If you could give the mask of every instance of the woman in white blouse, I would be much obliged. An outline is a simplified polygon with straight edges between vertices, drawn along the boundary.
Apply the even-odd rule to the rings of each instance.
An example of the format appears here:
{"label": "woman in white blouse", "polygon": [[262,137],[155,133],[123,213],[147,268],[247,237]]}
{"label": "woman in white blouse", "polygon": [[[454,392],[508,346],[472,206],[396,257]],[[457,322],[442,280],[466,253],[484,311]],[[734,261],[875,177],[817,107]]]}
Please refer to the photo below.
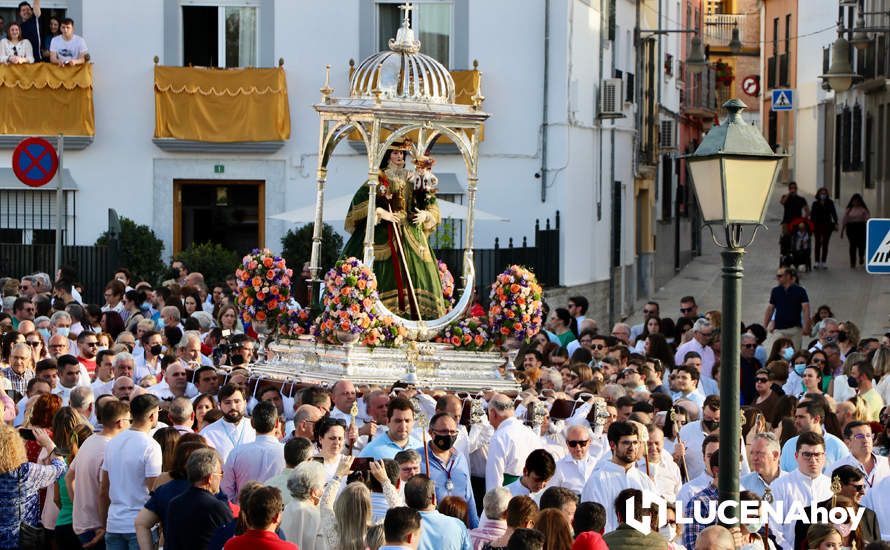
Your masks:
{"label": "woman in white blouse", "polygon": [[8,38],[0,40],[0,63],[17,64],[34,63],[34,59],[32,47],[30,41],[22,39],[21,28],[18,23],[13,22],[8,25],[7,32]]}

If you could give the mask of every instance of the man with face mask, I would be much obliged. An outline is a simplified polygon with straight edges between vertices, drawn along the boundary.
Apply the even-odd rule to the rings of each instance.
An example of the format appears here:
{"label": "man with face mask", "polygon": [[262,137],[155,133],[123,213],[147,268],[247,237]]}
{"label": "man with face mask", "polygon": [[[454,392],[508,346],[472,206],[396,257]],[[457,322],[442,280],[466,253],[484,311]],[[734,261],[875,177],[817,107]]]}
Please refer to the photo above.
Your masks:
{"label": "man with face mask", "polygon": [[689,479],[699,476],[705,469],[704,456],[699,452],[705,436],[718,432],[720,417],[720,397],[716,395],[710,395],[705,399],[702,409],[702,419],[687,423],[680,429],[679,438],[685,446],[685,458]]}
{"label": "man with face mask", "polygon": [[851,369],[851,373],[847,378],[848,385],[855,390],[860,399],[864,402],[868,415],[867,420],[876,422],[880,420],[880,413],[885,404],[881,396],[874,387],[874,383],[875,369],[869,361],[865,360],[854,363]]}
{"label": "man with face mask", "polygon": [[[656,487],[653,481],[635,466],[642,451],[638,433],[634,425],[628,422],[619,422],[615,421],[608,428],[608,439],[612,453],[610,461],[602,460],[591,474],[585,485],[581,495],[581,502],[613,503],[621,491],[628,488],[656,492]],[[613,531],[619,524],[615,509],[610,507],[607,511],[605,532]]]}
{"label": "man with face mask", "polygon": [[135,370],[135,376],[137,380],[141,380],[144,376],[155,376],[161,371],[161,357],[163,353],[163,338],[160,332],[154,331],[147,331],[143,333],[141,340],[143,352],[142,356],[136,358]]}
{"label": "man with face mask", "polygon": [[223,462],[227,459],[230,452],[237,446],[253,442],[256,438],[256,431],[244,415],[246,408],[246,387],[230,384],[224,385],[219,394],[219,408],[224,414],[222,418],[206,427],[200,432],[218,452]]}
{"label": "man with face mask", "polygon": [[839,322],[833,318],[829,317],[822,320],[819,324],[817,333],[818,339],[810,349],[809,347],[809,352],[812,353],[817,350],[822,350],[826,344],[837,344],[839,332]]}
{"label": "man with face mask", "polygon": [[[470,476],[469,465],[464,455],[456,451],[454,446],[458,433],[457,424],[452,416],[446,413],[436,413],[431,420],[429,430],[430,439],[427,445],[429,458],[429,473],[425,463],[421,461],[421,472],[428,475],[435,484],[437,502],[448,496],[457,496],[467,501],[469,526],[472,530],[478,526],[478,516]],[[417,454],[424,455],[424,449],[420,448]]]}

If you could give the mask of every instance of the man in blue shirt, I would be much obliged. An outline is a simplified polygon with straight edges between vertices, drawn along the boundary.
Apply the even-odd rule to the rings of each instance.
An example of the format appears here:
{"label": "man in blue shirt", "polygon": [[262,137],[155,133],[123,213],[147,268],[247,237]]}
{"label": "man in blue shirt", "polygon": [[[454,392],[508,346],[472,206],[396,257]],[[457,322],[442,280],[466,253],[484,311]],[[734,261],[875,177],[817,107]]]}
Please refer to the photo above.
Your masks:
{"label": "man in blue shirt", "polygon": [[376,460],[385,459],[393,459],[398,452],[408,449],[414,449],[421,446],[420,442],[411,435],[414,425],[414,409],[410,400],[398,396],[390,401],[387,408],[387,432],[376,436],[364,447],[359,456],[371,458]]}
{"label": "man in blue shirt", "polygon": [[[437,500],[441,500],[448,496],[458,496],[464,499],[468,505],[468,513],[469,527],[474,530],[478,525],[478,517],[473,490],[471,484],[469,466],[463,454],[455,450],[454,445],[458,435],[458,428],[455,419],[447,413],[441,412],[432,417],[429,430],[431,439],[428,444],[429,470],[427,471],[426,462],[422,462],[421,471],[430,477],[435,484]],[[424,457],[424,449],[420,448],[417,452]]]}
{"label": "man in blue shirt", "polygon": [[800,348],[802,334],[809,334],[811,329],[811,320],[808,294],[804,288],[796,284],[797,278],[796,270],[783,266],[778,269],[776,276],[779,284],[771,290],[769,302],[764,315],[764,325],[769,331],[774,333],[775,338],[784,337],[791,339],[796,350]]}
{"label": "man in blue shirt", "polygon": [[[796,408],[794,422],[799,434],[814,432],[824,437],[825,463],[823,469],[824,473],[829,473],[831,465],[850,454],[849,449],[842,440],[824,430],[822,423],[825,415],[825,404],[816,396],[807,393],[806,399],[798,403]],[[799,436],[794,436],[786,442],[782,449],[780,464],[783,471],[789,472],[797,469],[797,460],[795,456],[797,440]]]}
{"label": "man in blue shirt", "polygon": [[405,485],[405,501],[407,505],[420,513],[422,527],[418,550],[471,550],[471,545],[467,529],[463,522],[456,518],[442,514],[436,510],[436,502],[435,484],[430,478],[422,474],[418,474],[410,479]]}

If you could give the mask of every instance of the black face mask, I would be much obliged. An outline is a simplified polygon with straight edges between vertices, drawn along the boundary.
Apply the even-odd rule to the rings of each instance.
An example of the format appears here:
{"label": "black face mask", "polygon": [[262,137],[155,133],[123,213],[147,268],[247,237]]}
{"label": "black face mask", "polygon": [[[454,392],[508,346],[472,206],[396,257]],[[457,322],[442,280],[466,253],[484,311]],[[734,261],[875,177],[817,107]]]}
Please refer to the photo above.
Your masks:
{"label": "black face mask", "polygon": [[446,435],[436,435],[433,437],[433,441],[436,447],[444,451],[450,450],[453,446],[456,440],[456,436]]}
{"label": "black face mask", "polygon": [[859,386],[859,382],[857,378],[848,375],[847,378],[847,382],[849,387],[852,388],[856,388]]}
{"label": "black face mask", "polygon": [[150,353],[154,356],[158,356],[162,354],[163,349],[162,345],[154,345],[149,348]]}
{"label": "black face mask", "polygon": [[708,431],[712,431],[719,428],[719,421],[717,420],[707,420],[703,419],[702,424]]}
{"label": "black face mask", "polygon": [[244,359],[242,355],[238,354],[236,354],[231,356],[230,361],[231,365],[236,366],[240,365],[244,363]]}
{"label": "black face mask", "polygon": [[837,338],[838,343],[839,342],[846,342],[848,339],[848,333],[845,331],[839,331]]}

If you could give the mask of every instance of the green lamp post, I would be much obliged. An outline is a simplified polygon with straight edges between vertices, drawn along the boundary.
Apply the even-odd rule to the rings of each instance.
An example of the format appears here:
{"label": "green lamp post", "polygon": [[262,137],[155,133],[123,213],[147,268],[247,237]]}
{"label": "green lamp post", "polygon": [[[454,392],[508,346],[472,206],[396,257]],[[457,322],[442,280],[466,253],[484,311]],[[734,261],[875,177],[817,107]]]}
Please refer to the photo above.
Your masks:
{"label": "green lamp post", "polygon": [[731,99],[722,105],[728,112],[727,118],[708,132],[694,153],[685,157],[703,221],[711,231],[714,242],[722,248],[723,269],[722,314],[720,388],[721,405],[718,489],[720,501],[739,500],[739,468],[735,467],[741,455],[740,396],[740,347],[742,259],[746,247],[752,243],[758,229],[762,227],[770,192],[779,172],[779,166],[785,155],[775,154],[759,130],[742,119],[741,112],[747,106],[738,99]]}

